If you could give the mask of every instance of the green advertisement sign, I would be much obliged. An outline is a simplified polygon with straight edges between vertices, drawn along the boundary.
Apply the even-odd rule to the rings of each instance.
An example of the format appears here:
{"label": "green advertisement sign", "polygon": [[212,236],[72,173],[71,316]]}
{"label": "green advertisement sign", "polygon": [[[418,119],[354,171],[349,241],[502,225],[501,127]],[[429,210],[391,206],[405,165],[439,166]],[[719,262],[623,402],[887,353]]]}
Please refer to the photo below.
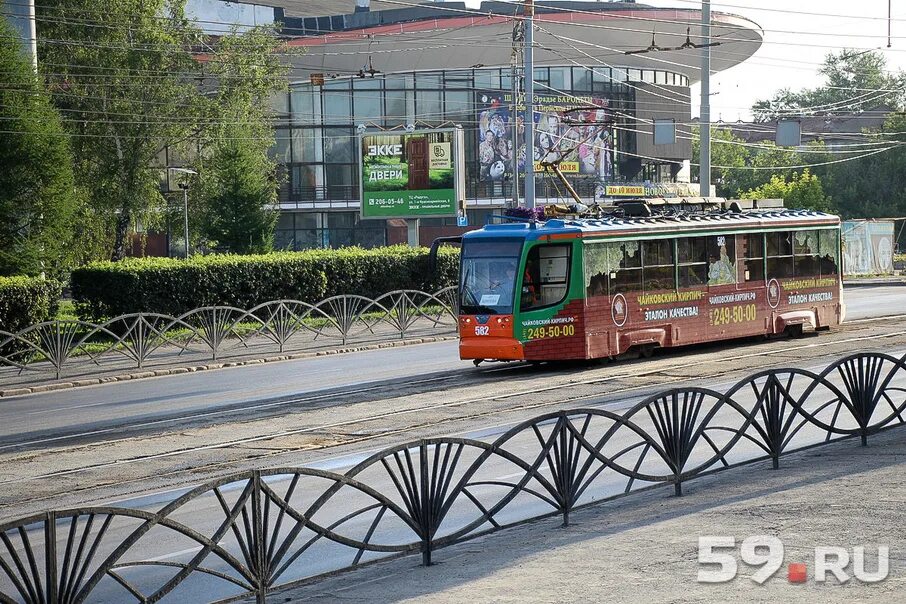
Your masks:
{"label": "green advertisement sign", "polygon": [[407,218],[457,216],[461,208],[461,189],[458,155],[462,150],[460,129],[417,131],[406,133],[364,133],[360,138],[361,193],[361,218]]}

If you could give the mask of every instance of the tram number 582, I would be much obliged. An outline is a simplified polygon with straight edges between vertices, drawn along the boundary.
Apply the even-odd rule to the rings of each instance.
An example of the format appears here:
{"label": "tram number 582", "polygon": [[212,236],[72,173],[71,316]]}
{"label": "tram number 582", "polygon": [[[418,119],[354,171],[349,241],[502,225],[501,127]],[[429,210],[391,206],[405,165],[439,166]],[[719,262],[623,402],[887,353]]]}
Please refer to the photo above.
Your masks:
{"label": "tram number 582", "polygon": [[485,336],[489,335],[489,326],[485,325],[476,325],[475,328],[475,336]]}

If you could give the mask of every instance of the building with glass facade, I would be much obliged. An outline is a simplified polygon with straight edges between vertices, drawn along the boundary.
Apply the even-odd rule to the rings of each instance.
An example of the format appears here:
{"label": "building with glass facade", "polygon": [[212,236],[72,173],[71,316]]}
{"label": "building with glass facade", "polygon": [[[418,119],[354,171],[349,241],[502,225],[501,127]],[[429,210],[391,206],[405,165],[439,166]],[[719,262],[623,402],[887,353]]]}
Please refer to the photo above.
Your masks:
{"label": "building with glass facade", "polygon": [[[556,156],[567,179],[583,200],[603,200],[620,185],[687,182],[691,149],[691,85],[699,79],[699,49],[681,47],[687,40],[697,44],[698,10],[652,8],[629,2],[547,2],[537,11],[535,35],[535,140],[526,142],[522,136],[523,102],[514,92],[514,72],[520,90],[520,53],[513,43],[520,38],[518,2],[485,2],[475,10],[458,1],[369,11],[361,1],[356,12],[344,15],[283,17],[284,31],[294,36],[290,44],[302,52],[293,58],[291,90],[272,101],[277,117],[277,143],[274,152],[285,174],[276,244],[281,250],[358,245],[369,247],[406,241],[406,228],[403,220],[361,220],[357,140],[361,131],[462,125],[465,136],[465,201],[470,225],[478,226],[513,202],[527,156],[537,161]],[[712,34],[722,42],[712,49],[712,70],[718,72],[751,57],[761,44],[761,28],[744,18],[714,12]],[[538,204],[566,201],[564,186],[551,176],[535,177]],[[420,220],[422,243],[441,235],[461,232],[454,217]],[[673,120],[678,129],[675,143],[654,145],[653,125],[656,120]],[[658,46],[679,49],[662,53],[625,54],[651,45],[652,29]]]}

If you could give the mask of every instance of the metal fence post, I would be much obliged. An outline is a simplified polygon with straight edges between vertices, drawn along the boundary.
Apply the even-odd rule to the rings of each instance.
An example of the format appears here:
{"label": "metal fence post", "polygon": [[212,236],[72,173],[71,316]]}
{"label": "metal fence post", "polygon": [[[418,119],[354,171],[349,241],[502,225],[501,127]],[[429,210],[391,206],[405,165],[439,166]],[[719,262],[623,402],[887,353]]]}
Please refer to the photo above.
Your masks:
{"label": "metal fence post", "polygon": [[56,604],[58,601],[58,583],[57,560],[56,543],[57,539],[56,534],[56,511],[48,511],[45,515],[45,563],[47,604]]}
{"label": "metal fence post", "polygon": [[265,560],[264,533],[261,496],[261,476],[259,470],[254,470],[252,478],[253,483],[252,498],[252,506],[253,544],[254,550],[253,559],[255,564],[254,573],[256,577],[256,600],[258,604],[266,604],[266,597],[268,588],[267,565]]}

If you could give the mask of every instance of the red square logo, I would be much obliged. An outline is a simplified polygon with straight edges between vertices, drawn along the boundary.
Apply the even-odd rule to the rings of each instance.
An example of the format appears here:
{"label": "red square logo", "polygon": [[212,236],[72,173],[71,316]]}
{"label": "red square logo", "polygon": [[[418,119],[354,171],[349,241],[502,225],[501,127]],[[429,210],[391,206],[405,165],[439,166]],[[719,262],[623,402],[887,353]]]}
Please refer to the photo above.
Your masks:
{"label": "red square logo", "polygon": [[792,563],[788,565],[788,581],[791,583],[805,583],[807,580],[807,568],[806,564],[800,563]]}

